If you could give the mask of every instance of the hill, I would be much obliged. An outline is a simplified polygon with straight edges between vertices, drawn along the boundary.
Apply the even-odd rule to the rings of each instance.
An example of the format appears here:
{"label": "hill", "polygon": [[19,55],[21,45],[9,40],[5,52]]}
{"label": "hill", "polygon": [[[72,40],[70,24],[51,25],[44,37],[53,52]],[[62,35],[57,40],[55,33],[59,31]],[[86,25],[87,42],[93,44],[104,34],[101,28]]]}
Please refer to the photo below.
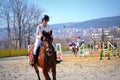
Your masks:
{"label": "hill", "polygon": [[68,23],[54,24],[50,26],[54,29],[59,28],[63,27],[61,28],[92,28],[90,27],[95,28],[109,28],[115,26],[120,26],[120,16],[115,16],[113,17],[108,17],[97,19],[90,20],[82,22],[74,22]]}

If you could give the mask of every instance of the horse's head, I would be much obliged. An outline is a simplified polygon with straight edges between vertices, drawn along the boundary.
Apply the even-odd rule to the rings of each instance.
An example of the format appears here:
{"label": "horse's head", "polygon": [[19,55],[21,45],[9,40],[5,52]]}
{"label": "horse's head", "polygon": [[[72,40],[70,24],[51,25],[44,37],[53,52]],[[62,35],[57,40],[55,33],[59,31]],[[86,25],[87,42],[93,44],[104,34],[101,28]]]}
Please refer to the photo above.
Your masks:
{"label": "horse's head", "polygon": [[41,41],[45,42],[43,41],[49,41],[47,42],[52,43],[53,39],[52,35],[52,31],[48,32],[43,31],[42,33],[43,37],[42,35],[41,40]]}
{"label": "horse's head", "polygon": [[52,43],[53,39],[52,35],[52,31],[48,32],[43,31],[42,33],[43,35],[41,38],[42,43],[43,41],[43,47],[45,48],[45,52],[49,55],[51,55],[51,54],[53,50]]}

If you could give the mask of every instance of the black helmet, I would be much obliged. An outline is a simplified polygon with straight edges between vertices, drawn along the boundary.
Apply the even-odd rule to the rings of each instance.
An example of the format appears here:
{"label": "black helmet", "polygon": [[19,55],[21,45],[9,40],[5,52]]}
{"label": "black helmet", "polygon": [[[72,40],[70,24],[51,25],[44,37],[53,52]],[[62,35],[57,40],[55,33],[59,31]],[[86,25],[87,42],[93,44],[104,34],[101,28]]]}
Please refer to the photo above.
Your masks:
{"label": "black helmet", "polygon": [[48,15],[44,15],[43,20],[48,21],[49,21],[49,16]]}

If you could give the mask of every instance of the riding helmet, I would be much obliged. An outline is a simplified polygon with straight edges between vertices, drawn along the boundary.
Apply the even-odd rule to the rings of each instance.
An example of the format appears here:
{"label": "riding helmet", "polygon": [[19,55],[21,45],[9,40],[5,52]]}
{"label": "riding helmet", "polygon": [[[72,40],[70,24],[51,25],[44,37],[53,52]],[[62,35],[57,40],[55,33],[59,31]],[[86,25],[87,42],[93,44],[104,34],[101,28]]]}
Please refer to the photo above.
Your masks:
{"label": "riding helmet", "polygon": [[43,20],[48,21],[49,21],[49,16],[48,15],[44,15]]}

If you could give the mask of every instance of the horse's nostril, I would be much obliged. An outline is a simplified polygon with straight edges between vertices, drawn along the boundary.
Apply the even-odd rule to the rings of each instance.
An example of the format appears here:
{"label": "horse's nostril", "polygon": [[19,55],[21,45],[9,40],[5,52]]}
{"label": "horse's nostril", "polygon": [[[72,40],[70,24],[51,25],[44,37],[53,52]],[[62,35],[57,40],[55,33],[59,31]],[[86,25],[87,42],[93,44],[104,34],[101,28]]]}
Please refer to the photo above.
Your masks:
{"label": "horse's nostril", "polygon": [[49,52],[50,51],[46,51],[48,55]]}

